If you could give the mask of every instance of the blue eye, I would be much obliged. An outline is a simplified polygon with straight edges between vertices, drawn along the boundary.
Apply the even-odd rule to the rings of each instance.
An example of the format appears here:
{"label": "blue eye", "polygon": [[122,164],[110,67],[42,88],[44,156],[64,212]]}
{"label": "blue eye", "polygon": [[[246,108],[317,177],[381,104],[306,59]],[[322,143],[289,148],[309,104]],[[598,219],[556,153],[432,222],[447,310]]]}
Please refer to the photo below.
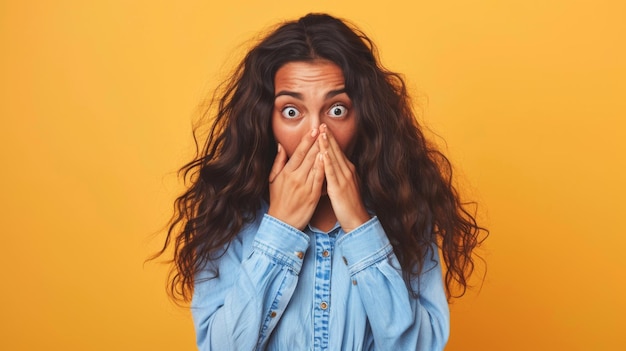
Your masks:
{"label": "blue eye", "polygon": [[332,117],[337,118],[345,116],[347,114],[348,110],[345,106],[337,104],[338,105],[333,105],[328,112],[328,114]]}
{"label": "blue eye", "polygon": [[281,111],[281,112],[284,117],[290,119],[297,118],[299,115],[300,117],[300,112],[295,108],[290,106],[286,107]]}

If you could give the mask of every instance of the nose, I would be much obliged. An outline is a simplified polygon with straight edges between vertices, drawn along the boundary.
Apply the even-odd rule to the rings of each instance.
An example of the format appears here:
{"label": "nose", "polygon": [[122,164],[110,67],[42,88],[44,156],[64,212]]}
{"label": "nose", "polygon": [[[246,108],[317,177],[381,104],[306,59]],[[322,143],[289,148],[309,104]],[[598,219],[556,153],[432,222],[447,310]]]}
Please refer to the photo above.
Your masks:
{"label": "nose", "polygon": [[321,124],[322,123],[320,114],[316,112],[310,115],[310,126],[311,130],[314,129],[319,130],[319,128]]}

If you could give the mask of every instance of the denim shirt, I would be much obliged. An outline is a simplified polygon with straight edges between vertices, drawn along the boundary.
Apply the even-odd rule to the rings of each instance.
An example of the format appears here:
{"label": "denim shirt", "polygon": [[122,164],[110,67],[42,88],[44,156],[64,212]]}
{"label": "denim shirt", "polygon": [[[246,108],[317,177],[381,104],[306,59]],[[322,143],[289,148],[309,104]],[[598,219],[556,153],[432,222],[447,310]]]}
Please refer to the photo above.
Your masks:
{"label": "denim shirt", "polygon": [[[258,214],[255,222],[246,226],[230,244],[222,256],[197,275],[191,307],[196,331],[198,349],[203,350],[390,350],[396,351],[415,350],[443,350],[449,335],[449,311],[443,285],[437,247],[432,250],[434,257],[427,257],[420,278],[411,282],[417,296],[412,295],[407,288],[391,245],[376,216],[348,234],[344,233],[338,223],[328,234],[308,225],[303,232],[266,214],[266,205]],[[209,271],[216,268],[220,271],[217,277]]]}

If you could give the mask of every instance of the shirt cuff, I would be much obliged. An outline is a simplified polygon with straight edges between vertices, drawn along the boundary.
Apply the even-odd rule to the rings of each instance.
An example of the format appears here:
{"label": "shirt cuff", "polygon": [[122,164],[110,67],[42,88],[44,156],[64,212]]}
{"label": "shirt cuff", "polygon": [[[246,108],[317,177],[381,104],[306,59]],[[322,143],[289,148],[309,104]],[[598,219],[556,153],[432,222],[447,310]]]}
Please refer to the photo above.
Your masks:
{"label": "shirt cuff", "polygon": [[309,244],[309,237],[302,232],[295,228],[265,213],[254,240],[254,245],[255,251],[259,251],[265,254],[277,263],[288,266],[297,274],[300,272],[304,256]]}
{"label": "shirt cuff", "polygon": [[337,240],[337,244],[343,254],[342,258],[344,262],[348,267],[350,274],[353,275],[387,258],[393,249],[386,235],[382,226],[377,217],[373,218]]}

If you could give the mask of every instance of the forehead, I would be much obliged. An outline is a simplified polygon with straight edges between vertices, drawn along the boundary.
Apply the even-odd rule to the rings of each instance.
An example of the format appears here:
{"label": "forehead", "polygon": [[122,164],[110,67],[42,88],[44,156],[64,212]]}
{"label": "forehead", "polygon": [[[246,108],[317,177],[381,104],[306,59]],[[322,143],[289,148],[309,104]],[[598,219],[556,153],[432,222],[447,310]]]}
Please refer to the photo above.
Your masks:
{"label": "forehead", "polygon": [[287,89],[291,90],[304,89],[314,87],[318,87],[322,88],[326,87],[331,88],[343,87],[344,83],[344,77],[341,68],[329,61],[320,60],[309,62],[290,62],[282,66],[277,72],[275,76],[275,91]]}

